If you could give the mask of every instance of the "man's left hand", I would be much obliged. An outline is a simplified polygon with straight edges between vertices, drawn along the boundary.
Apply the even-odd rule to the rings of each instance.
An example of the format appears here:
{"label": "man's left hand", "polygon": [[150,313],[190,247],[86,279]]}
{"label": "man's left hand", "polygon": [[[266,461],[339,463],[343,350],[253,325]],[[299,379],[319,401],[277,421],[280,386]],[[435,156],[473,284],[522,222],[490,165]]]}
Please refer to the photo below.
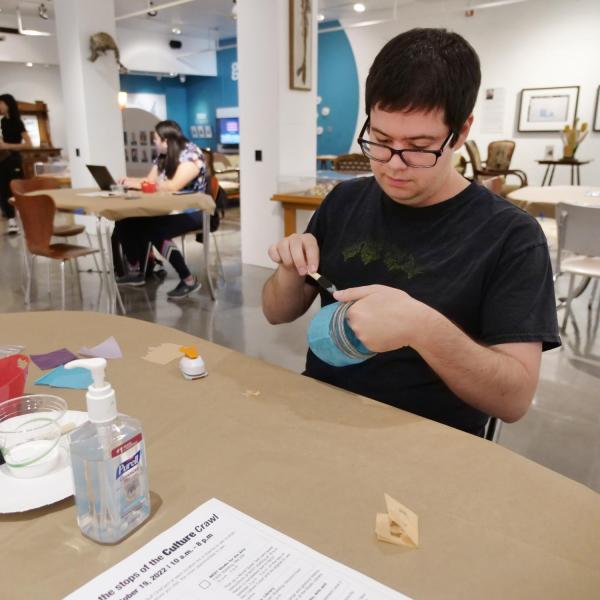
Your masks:
{"label": "man's left hand", "polygon": [[384,352],[398,349],[405,346],[413,345],[417,334],[422,331],[427,319],[435,311],[426,305],[416,300],[402,290],[382,285],[370,285],[338,291],[334,293],[335,299],[342,302],[356,301],[348,310],[347,317],[349,325],[363,344],[370,350],[376,352]]}

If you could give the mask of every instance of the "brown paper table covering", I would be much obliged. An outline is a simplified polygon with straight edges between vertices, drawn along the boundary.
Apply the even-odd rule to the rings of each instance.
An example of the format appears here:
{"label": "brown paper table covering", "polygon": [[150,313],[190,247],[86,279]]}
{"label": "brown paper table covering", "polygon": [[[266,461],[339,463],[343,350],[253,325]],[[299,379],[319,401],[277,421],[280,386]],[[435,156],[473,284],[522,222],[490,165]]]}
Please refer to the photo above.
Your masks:
{"label": "brown paper table covering", "polygon": [[[9,599],[60,598],[130,554],[213,496],[339,561],[417,599],[600,598],[600,494],[494,444],[265,363],[170,328],[123,317],[77,312],[43,312],[0,315],[1,339],[26,346],[26,352],[39,353],[65,346],[73,351],[115,334],[125,358],[110,361],[106,376],[116,389],[119,410],[142,420],[147,444],[153,515],[138,531],[116,546],[101,546],[83,537],[77,529],[73,499],[24,514],[0,516],[1,597]],[[384,511],[383,492],[387,492],[420,515],[420,548],[415,550],[376,541],[374,530],[375,513]],[[191,382],[182,379],[176,361],[161,367],[141,359],[149,346],[165,342],[197,344],[210,372],[208,378]],[[52,390],[67,399],[71,409],[84,409],[84,391]],[[32,364],[26,391],[39,393],[53,389],[31,384],[40,373]]]}
{"label": "brown paper table covering", "polygon": [[215,208],[215,203],[211,196],[203,193],[177,195],[167,192],[158,192],[150,194],[139,192],[132,192],[140,197],[135,198],[113,197],[97,197],[81,196],[82,193],[99,192],[98,188],[74,189],[67,189],[46,190],[30,193],[30,195],[42,194],[51,196],[58,210],[72,212],[82,210],[87,214],[101,216],[114,221],[130,217],[143,217],[164,215],[172,211],[181,211],[187,209],[194,209],[207,210],[212,214]]}
{"label": "brown paper table covering", "polygon": [[569,203],[600,207],[600,198],[585,195],[592,191],[600,191],[600,186],[525,186],[509,193],[507,197],[509,200],[521,208],[536,217],[543,216],[550,218],[555,218],[555,213],[556,205],[560,202],[565,202]]}

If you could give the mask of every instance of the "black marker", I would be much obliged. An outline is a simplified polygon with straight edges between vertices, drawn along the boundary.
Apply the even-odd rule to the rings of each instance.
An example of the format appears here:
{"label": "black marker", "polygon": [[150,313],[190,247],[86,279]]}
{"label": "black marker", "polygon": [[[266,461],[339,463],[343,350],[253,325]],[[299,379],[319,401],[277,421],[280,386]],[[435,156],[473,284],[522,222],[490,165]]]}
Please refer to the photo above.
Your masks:
{"label": "black marker", "polygon": [[314,279],[319,285],[323,289],[333,295],[333,293],[337,291],[337,287],[325,277],[316,272],[314,273],[308,273],[308,275]]}

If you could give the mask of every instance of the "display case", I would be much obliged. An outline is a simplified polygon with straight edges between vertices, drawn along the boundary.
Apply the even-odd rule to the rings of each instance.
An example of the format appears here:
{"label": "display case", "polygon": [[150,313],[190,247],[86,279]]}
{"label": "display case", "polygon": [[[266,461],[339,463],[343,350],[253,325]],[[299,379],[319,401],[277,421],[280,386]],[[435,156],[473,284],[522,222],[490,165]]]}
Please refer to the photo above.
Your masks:
{"label": "display case", "polygon": [[23,162],[23,174],[24,178],[30,178],[35,175],[34,164],[41,162],[45,163],[50,161],[52,157],[59,157],[61,154],[61,148],[54,148],[52,145],[49,123],[48,111],[46,103],[39,101],[32,103],[18,101],[17,103],[22,119],[31,138],[33,147],[28,149],[21,150],[21,154]]}

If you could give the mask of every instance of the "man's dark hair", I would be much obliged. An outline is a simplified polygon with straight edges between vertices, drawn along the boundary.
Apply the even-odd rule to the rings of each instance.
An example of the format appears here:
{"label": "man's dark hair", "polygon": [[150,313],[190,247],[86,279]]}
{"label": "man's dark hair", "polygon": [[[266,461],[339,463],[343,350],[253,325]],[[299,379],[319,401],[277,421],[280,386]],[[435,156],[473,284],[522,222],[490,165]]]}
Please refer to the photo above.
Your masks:
{"label": "man's dark hair", "polygon": [[372,108],[377,107],[386,111],[443,110],[445,122],[454,134],[451,145],[455,143],[458,132],[472,111],[476,100],[481,78],[479,58],[471,45],[461,36],[445,29],[415,28],[395,37],[384,46],[373,62],[366,83],[366,112],[368,117]]}

